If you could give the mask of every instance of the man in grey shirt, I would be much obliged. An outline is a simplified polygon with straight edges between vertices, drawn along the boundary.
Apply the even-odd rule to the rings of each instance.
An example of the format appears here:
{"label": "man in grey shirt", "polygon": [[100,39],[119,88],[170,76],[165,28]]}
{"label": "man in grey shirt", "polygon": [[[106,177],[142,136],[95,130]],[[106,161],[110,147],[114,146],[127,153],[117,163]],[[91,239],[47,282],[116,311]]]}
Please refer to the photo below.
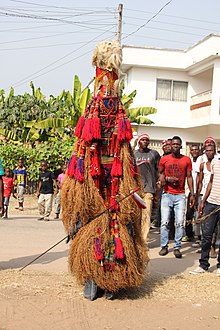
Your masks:
{"label": "man in grey shirt", "polygon": [[138,139],[138,143],[139,149],[134,152],[136,161],[142,180],[144,191],[144,200],[146,204],[146,209],[142,210],[142,235],[145,242],[147,241],[149,231],[150,227],[150,222],[153,203],[154,196],[157,190],[158,170],[158,166],[160,158],[159,153],[155,150],[148,148],[150,141],[149,134],[141,134]]}

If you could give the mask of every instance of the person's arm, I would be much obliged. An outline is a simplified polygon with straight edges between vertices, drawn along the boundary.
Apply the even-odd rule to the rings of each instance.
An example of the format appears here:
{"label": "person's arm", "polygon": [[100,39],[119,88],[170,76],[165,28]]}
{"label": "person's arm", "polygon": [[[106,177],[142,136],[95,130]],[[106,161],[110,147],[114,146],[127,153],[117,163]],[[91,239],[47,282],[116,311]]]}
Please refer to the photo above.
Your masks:
{"label": "person's arm", "polygon": [[58,186],[56,181],[54,177],[52,180],[53,180],[53,184],[55,188],[54,193],[56,195],[58,191]]}
{"label": "person's arm", "polygon": [[193,186],[193,182],[192,173],[191,171],[187,171],[187,183],[189,188],[190,194],[190,208],[192,208],[193,207],[195,203],[195,199]]}
{"label": "person's arm", "polygon": [[4,214],[4,207],[3,203],[4,199],[4,188],[3,183],[2,176],[0,176],[0,216],[2,217]]}
{"label": "person's arm", "polygon": [[199,196],[201,192],[202,188],[202,184],[204,176],[204,171],[203,173],[204,167],[204,163],[201,163],[200,166],[200,170],[198,174],[197,175],[198,180],[197,181],[197,186],[196,195]]}
{"label": "person's arm", "polygon": [[211,174],[209,183],[208,184],[206,191],[200,204],[198,209],[198,213],[201,215],[202,215],[204,206],[206,201],[210,194],[212,187],[213,179],[214,175],[212,174]]}
{"label": "person's arm", "polygon": [[27,169],[26,171],[25,178],[26,184],[26,188],[28,188],[28,178]]}
{"label": "person's arm", "polygon": [[162,187],[166,184],[165,175],[165,168],[164,163],[162,158],[161,158],[158,165],[158,171],[159,177],[158,181],[160,182],[160,187]]}
{"label": "person's arm", "polygon": [[13,180],[16,185],[17,183],[17,175],[14,170],[14,173]]}
{"label": "person's arm", "polygon": [[36,193],[38,198],[40,194],[41,185],[42,187],[42,182],[40,178],[39,179],[37,188],[37,192]]}
{"label": "person's arm", "polygon": [[14,185],[14,180],[12,179],[11,191],[12,195],[15,199],[17,198],[15,194],[14,188],[15,184]]}

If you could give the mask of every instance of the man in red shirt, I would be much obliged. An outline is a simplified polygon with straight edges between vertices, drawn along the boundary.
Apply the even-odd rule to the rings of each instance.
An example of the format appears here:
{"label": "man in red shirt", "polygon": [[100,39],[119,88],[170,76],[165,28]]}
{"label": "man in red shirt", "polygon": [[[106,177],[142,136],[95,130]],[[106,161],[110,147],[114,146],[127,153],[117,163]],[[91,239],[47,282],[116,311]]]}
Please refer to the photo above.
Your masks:
{"label": "man in red shirt", "polygon": [[192,170],[192,163],[189,157],[185,156],[180,153],[180,149],[182,148],[182,139],[178,136],[174,136],[171,141],[172,153],[161,158],[159,165],[160,180],[163,187],[163,190],[161,202],[161,249],[158,255],[164,256],[168,253],[169,231],[169,225],[172,209],[174,210],[175,218],[175,235],[174,254],[176,258],[182,258],[182,254],[180,251],[181,245],[181,241],[183,234],[183,227],[186,204],[185,187],[185,180],[187,179],[188,186],[191,194],[190,201],[190,205],[192,208],[195,202],[193,188],[193,181],[191,172]]}

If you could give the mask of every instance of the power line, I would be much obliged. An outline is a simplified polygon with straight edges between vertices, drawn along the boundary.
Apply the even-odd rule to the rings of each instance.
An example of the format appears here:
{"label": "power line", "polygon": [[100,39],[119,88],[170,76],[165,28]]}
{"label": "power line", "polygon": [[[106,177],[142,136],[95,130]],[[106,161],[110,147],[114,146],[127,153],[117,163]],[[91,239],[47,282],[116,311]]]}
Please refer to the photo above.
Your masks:
{"label": "power line", "polygon": [[0,49],[0,52],[5,51],[12,51],[25,50],[30,49],[47,48],[61,46],[70,46],[80,44],[84,44],[86,42],[88,43],[88,41],[80,41],[82,42],[63,43],[52,44],[33,46],[24,47],[10,48],[6,48]]}
{"label": "power line", "polygon": [[150,19],[148,19],[146,23],[142,25],[134,31],[130,33],[126,36],[121,39],[123,39],[127,38],[132,35],[134,34],[144,27],[152,20],[157,16],[158,16],[161,11],[173,1],[174,0],[169,0],[171,1],[168,1],[165,5],[161,7],[157,13],[153,15]]}
{"label": "power line", "polygon": [[[73,32],[68,32],[60,33],[44,36],[28,38],[24,39],[8,41],[0,42],[0,46],[2,44],[8,44],[20,42],[36,40],[43,39],[52,38],[50,37],[55,37],[59,36],[73,34],[81,32],[79,31],[71,31]],[[97,30],[106,32],[109,30],[97,29],[98,28],[94,29],[97,31]],[[91,28],[89,29],[88,27],[89,31]]]}
{"label": "power line", "polygon": [[[152,23],[158,24],[157,23],[168,25],[172,25],[186,28],[202,30],[206,31],[210,31],[210,29],[205,28],[196,26],[180,24],[176,23],[162,21],[154,20]],[[122,17],[134,19],[135,20],[145,20],[144,18],[128,16],[127,17],[126,15]],[[126,25],[126,20],[125,23]],[[128,24],[130,24],[129,22]]]}
{"label": "power line", "polygon": [[[171,30],[162,28],[154,27],[147,27],[147,29],[150,29],[164,31],[169,32],[182,34],[189,35],[197,36],[201,37],[204,35],[198,34],[187,32],[179,31],[175,30]],[[134,26],[138,26],[140,25],[128,23],[128,25]],[[124,23],[125,25],[127,24],[125,23]],[[130,35],[129,33],[128,36]]]}
{"label": "power line", "polygon": [[[192,18],[179,16],[165,14],[161,14],[161,16],[163,16],[175,18],[179,18],[184,20],[188,20],[195,21],[203,23],[208,23],[220,25],[220,23],[219,22],[209,21]],[[135,9],[130,9],[126,8],[125,10],[126,10],[134,12],[138,12],[150,14],[154,14],[153,12],[149,12]]]}
{"label": "power line", "polygon": [[[41,72],[46,69],[62,60],[71,55],[75,52],[86,46],[91,43],[97,40],[97,38],[101,37],[103,35],[107,32],[110,32],[112,28],[107,31],[104,32],[92,39],[88,42],[84,43],[85,44],[72,51],[46,66],[30,75],[29,75],[24,78],[13,84],[11,85],[15,86],[19,86],[27,82],[26,78],[27,79],[30,78],[34,79],[33,76]],[[73,59],[50,70],[45,73],[42,74],[37,76],[38,77],[54,70],[76,59],[75,57],[74,59]],[[10,89],[10,87],[6,88],[9,89]],[[78,56],[77,58],[79,58]]]}

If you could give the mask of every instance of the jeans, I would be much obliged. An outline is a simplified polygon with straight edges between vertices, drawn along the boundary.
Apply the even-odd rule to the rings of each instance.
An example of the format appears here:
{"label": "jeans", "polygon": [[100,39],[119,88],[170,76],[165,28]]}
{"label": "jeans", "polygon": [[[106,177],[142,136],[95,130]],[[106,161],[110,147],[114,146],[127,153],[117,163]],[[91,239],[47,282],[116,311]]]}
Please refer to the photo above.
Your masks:
{"label": "jeans", "polygon": [[181,240],[183,235],[185,208],[186,210],[186,198],[185,194],[172,194],[163,192],[161,202],[161,233],[160,237],[161,241],[161,247],[168,247],[169,237],[169,221],[170,223],[172,208],[174,211],[175,220],[174,218],[175,229],[175,236],[174,241],[175,239],[174,249],[179,249],[181,246]]}
{"label": "jeans", "polygon": [[[211,247],[212,240],[213,234],[217,225],[219,218],[220,211],[218,211],[218,212],[211,215],[207,218],[201,222],[202,234],[201,258],[199,259],[200,267],[206,270],[210,267],[209,261],[209,255]],[[213,204],[208,202],[205,203],[204,211],[204,215],[206,215],[220,207],[220,205]],[[220,250],[219,248],[217,263],[217,268],[220,268]]]}

